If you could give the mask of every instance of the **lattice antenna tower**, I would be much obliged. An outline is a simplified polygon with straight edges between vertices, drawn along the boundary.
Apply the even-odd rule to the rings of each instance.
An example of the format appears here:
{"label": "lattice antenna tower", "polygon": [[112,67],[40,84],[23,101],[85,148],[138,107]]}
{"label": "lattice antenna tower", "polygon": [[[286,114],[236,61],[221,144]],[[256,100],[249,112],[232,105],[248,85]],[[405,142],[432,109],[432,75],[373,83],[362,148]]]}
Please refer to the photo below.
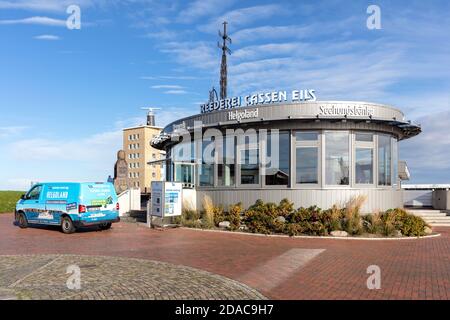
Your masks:
{"label": "lattice antenna tower", "polygon": [[219,41],[218,43],[218,47],[222,50],[222,57],[220,75],[220,99],[225,99],[227,96],[227,54],[231,54],[231,51],[227,45],[227,43],[231,44],[232,42],[231,38],[228,36],[227,31],[227,24],[228,24],[225,20],[223,23],[223,31],[222,33],[219,29],[219,35],[222,39],[222,45]]}

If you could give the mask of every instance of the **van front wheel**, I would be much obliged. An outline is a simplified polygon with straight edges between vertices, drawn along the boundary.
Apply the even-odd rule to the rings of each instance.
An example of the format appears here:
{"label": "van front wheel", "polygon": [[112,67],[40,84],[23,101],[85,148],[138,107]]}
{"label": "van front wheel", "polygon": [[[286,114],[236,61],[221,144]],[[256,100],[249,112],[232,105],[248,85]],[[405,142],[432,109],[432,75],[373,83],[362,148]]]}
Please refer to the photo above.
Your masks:
{"label": "van front wheel", "polygon": [[74,226],[72,221],[69,216],[68,218],[67,216],[62,218],[61,225],[62,231],[66,234],[70,234],[75,232],[76,230],[75,226]]}
{"label": "van front wheel", "polygon": [[23,212],[20,212],[17,217],[17,220],[19,227],[23,229],[28,227],[28,223],[25,215]]}

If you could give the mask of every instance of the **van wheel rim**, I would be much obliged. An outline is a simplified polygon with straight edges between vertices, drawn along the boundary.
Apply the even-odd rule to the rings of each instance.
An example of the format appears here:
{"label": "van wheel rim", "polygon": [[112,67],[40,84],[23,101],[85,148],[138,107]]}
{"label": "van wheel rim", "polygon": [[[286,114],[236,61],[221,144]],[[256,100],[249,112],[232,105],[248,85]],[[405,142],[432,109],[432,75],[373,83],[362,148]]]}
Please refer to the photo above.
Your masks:
{"label": "van wheel rim", "polygon": [[69,228],[69,222],[68,221],[64,221],[63,224],[63,228],[66,230],[70,229]]}

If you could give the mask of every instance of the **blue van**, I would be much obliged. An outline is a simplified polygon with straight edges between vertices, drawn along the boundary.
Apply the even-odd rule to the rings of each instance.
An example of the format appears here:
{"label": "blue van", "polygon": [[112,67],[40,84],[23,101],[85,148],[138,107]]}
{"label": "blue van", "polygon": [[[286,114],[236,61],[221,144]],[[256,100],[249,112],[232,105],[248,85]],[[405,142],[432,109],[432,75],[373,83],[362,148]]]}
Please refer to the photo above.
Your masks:
{"label": "blue van", "polygon": [[119,213],[119,205],[117,196],[114,187],[111,183],[40,183],[33,186],[16,204],[15,219],[18,225],[22,228],[26,228],[29,224],[52,225],[57,225],[61,226],[63,232],[68,234],[76,231],[78,227],[96,225],[105,230],[110,228],[113,222],[120,222]]}

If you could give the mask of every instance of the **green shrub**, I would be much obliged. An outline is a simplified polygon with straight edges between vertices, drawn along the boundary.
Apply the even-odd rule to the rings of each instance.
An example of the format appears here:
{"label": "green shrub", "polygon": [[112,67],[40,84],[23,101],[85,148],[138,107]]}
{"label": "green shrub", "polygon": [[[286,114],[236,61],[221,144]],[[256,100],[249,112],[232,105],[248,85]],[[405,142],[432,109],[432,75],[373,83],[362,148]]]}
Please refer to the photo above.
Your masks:
{"label": "green shrub", "polygon": [[287,223],[284,229],[284,233],[288,234],[290,236],[296,236],[305,233],[305,231],[304,226],[298,223]]}
{"label": "green shrub", "polygon": [[272,227],[274,219],[272,217],[262,210],[249,209],[245,212],[244,216],[244,220],[250,232],[255,233],[270,234],[272,231]]}
{"label": "green shrub", "polygon": [[343,230],[342,221],[344,214],[344,209],[343,209],[336,205],[333,205],[333,207],[329,209],[322,212],[322,216],[321,218],[322,222],[328,231],[328,233],[332,232],[333,231],[338,231]]}
{"label": "green shrub", "polygon": [[[288,220],[289,224],[286,229],[286,233],[292,235],[298,234],[300,232],[309,234],[314,235],[324,235],[328,234],[327,223],[328,217],[327,213],[322,212],[322,210],[316,206],[311,206],[313,207],[305,208],[302,207],[297,210],[293,212],[288,216]],[[293,227],[288,226],[291,224],[297,225]]]}
{"label": "green shrub", "polygon": [[183,210],[182,215],[182,219],[187,220],[196,220],[200,219],[200,214],[199,212],[195,210],[190,209],[188,210]]}
{"label": "green shrub", "polygon": [[408,215],[404,217],[400,230],[404,236],[424,236],[425,234],[425,228],[427,225],[424,220],[420,217],[410,214],[408,214]]}
{"label": "green shrub", "polygon": [[273,232],[279,232],[282,227],[280,223],[275,220],[278,216],[279,211],[278,208],[279,206],[274,203],[265,203],[261,200],[257,200],[249,209],[245,211],[244,216],[244,220],[250,232],[257,233],[269,234]]}
{"label": "green shrub", "polygon": [[199,214],[196,210],[190,209],[184,209],[181,216],[179,217],[174,218],[173,222],[182,226],[187,227],[196,228],[200,228],[202,224],[200,221],[200,212]]}
{"label": "green shrub", "polygon": [[294,204],[287,199],[285,198],[281,200],[279,205],[278,206],[277,211],[278,209],[278,216],[282,216],[286,218],[287,217],[294,212]]}
{"label": "green shrub", "polygon": [[403,236],[421,236],[425,235],[424,230],[427,225],[425,221],[420,217],[410,214],[402,209],[398,208],[386,211],[383,215],[382,219],[384,223],[384,234],[390,236],[388,235],[393,235],[396,230],[401,231]]}
{"label": "green shrub", "polygon": [[226,220],[230,222],[230,229],[233,230],[237,230],[240,228],[241,222],[241,214],[243,210],[242,203],[237,203],[239,204],[231,205],[230,204],[229,209],[225,216]]}
{"label": "green shrub", "polygon": [[378,212],[377,212],[373,214],[369,214],[362,217],[364,230],[365,232],[373,234],[384,234],[384,230],[385,230],[384,224],[382,220],[382,214]]}
{"label": "green shrub", "polygon": [[[361,208],[366,199],[363,195],[351,199],[343,208],[336,205],[329,209],[323,210],[314,205],[308,208],[301,207],[296,210],[292,202],[284,198],[279,204],[271,203],[265,203],[261,200],[258,200],[244,212],[241,203],[229,206],[226,212],[222,206],[214,206],[210,198],[205,198],[203,204],[204,209],[200,214],[195,210],[184,210],[182,216],[176,219],[183,226],[198,228],[213,228],[223,221],[230,221],[230,230],[239,230],[242,220],[250,232],[263,234],[282,233],[292,236],[303,234],[322,236],[326,235],[336,230],[344,230],[351,235],[359,235],[365,232],[390,236],[396,235],[398,230],[405,236],[423,236],[427,225],[422,218],[410,214],[402,209],[392,209],[385,212],[379,212],[362,216],[360,215]],[[285,223],[277,217],[284,217]]]}
{"label": "green shrub", "polygon": [[288,221],[291,223],[299,223],[307,221],[314,222],[319,220],[320,219],[321,209],[316,206],[311,206],[313,207],[305,208],[301,207],[293,212],[288,216]]}

